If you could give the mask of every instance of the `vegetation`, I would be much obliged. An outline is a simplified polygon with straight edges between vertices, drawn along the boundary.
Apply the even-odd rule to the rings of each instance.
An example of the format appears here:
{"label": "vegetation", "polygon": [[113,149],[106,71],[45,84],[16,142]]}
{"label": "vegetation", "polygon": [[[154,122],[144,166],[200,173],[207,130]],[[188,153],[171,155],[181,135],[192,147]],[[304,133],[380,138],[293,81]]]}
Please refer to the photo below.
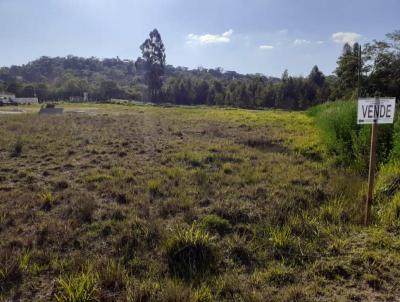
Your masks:
{"label": "vegetation", "polygon": [[[0,246],[0,272],[1,300],[84,301],[259,301],[328,300],[352,299],[366,301],[395,299],[400,293],[396,284],[400,276],[399,239],[399,166],[392,157],[394,146],[384,161],[377,180],[372,227],[361,228],[364,177],[346,168],[332,164],[329,145],[322,144],[326,139],[320,120],[326,110],[340,111],[343,105],[339,101],[335,110],[332,104],[317,107],[312,113],[279,111],[259,111],[202,107],[168,107],[144,105],[80,104],[62,104],[68,113],[58,116],[37,116],[38,107],[30,106],[28,114],[0,115]],[[10,151],[23,137],[23,152],[14,157]]]}

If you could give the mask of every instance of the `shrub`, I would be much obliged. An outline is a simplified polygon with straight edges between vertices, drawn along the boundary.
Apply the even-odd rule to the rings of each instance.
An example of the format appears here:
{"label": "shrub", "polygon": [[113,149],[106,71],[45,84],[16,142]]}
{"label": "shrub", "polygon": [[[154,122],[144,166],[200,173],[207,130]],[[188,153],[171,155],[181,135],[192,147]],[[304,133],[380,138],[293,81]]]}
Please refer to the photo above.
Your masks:
{"label": "shrub", "polygon": [[97,275],[89,271],[90,272],[83,272],[79,274],[66,278],[62,277],[58,278],[57,283],[58,287],[55,296],[56,301],[61,302],[93,302],[97,301],[96,295],[98,290],[97,287]]}
{"label": "shrub", "polygon": [[228,233],[231,229],[231,225],[228,220],[225,219],[213,214],[205,216],[201,219],[201,220],[199,224],[200,227],[206,231],[212,233],[217,233],[220,235],[224,235]]}
{"label": "shrub", "polygon": [[188,279],[206,274],[211,270],[216,261],[216,257],[214,249],[212,245],[212,240],[209,234],[200,229],[196,229],[193,225],[191,228],[185,230],[177,228],[170,238],[169,237],[166,243],[166,253],[170,270],[176,275],[183,278]]}
{"label": "shrub", "polygon": [[[336,155],[338,163],[344,166],[350,166],[358,171],[363,173],[367,172],[368,166],[369,147],[370,141],[370,127],[357,125],[357,104],[353,101],[337,101],[332,103],[327,103],[314,107],[309,110],[309,114],[315,118],[317,125],[321,131],[323,141],[325,144],[329,153]],[[378,162],[382,163],[388,160],[393,146],[393,125],[381,125],[379,129],[378,146],[379,151],[378,156]]]}

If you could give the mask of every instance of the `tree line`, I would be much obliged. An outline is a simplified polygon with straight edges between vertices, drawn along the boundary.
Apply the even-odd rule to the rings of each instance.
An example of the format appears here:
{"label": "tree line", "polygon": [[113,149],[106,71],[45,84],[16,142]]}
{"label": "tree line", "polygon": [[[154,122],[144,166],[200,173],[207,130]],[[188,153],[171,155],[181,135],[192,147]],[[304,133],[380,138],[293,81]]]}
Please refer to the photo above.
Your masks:
{"label": "tree line", "polygon": [[320,103],[342,99],[355,99],[359,93],[362,96],[374,96],[379,95],[400,97],[400,30],[387,35],[383,41],[374,41],[361,46],[357,43],[353,45],[345,44],[337,62],[337,67],[333,75],[325,76],[315,65],[307,76],[291,76],[286,69],[280,78],[268,77],[261,74],[245,75],[232,71],[225,71],[220,68],[212,69],[199,68],[192,70],[182,67],[176,67],[166,64],[166,50],[159,32],[155,28],[140,47],[143,55],[135,60],[122,60],[118,57],[113,59],[83,58],[72,56],[51,58],[43,57],[25,65],[0,68],[0,91],[16,94],[21,97],[38,97],[40,101],[65,100],[73,96],[82,96],[84,92],[88,92],[92,101],[105,101],[113,98],[185,105],[209,105],[234,106],[248,108],[278,108],[296,110],[301,110]]}

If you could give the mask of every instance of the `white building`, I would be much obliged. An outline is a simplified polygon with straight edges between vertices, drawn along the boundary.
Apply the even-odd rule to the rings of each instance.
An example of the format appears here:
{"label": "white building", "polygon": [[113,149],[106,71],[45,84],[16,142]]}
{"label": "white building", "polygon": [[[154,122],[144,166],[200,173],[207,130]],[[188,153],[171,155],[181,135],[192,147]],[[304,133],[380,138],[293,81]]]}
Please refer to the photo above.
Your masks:
{"label": "white building", "polygon": [[15,103],[15,99],[16,99],[15,95],[11,94],[8,94],[0,93],[0,104],[13,104]]}
{"label": "white building", "polygon": [[17,98],[15,95],[11,94],[0,94],[0,104],[3,105],[23,105],[38,104],[38,98]]}

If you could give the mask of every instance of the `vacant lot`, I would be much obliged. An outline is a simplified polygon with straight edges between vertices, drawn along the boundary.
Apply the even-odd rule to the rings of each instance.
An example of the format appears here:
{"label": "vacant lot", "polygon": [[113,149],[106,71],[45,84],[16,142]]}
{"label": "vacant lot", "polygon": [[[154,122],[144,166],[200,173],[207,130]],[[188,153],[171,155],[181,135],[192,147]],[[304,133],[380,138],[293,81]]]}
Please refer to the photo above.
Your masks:
{"label": "vacant lot", "polygon": [[27,114],[0,114],[0,300],[9,301],[270,301],[400,301],[400,239],[396,234],[379,227],[362,228],[359,224],[364,180],[346,171],[334,168],[326,156],[312,119],[303,113],[205,108],[166,108],[150,106],[83,105],[66,107],[71,112],[58,116],[38,116],[35,107],[29,108]]}

